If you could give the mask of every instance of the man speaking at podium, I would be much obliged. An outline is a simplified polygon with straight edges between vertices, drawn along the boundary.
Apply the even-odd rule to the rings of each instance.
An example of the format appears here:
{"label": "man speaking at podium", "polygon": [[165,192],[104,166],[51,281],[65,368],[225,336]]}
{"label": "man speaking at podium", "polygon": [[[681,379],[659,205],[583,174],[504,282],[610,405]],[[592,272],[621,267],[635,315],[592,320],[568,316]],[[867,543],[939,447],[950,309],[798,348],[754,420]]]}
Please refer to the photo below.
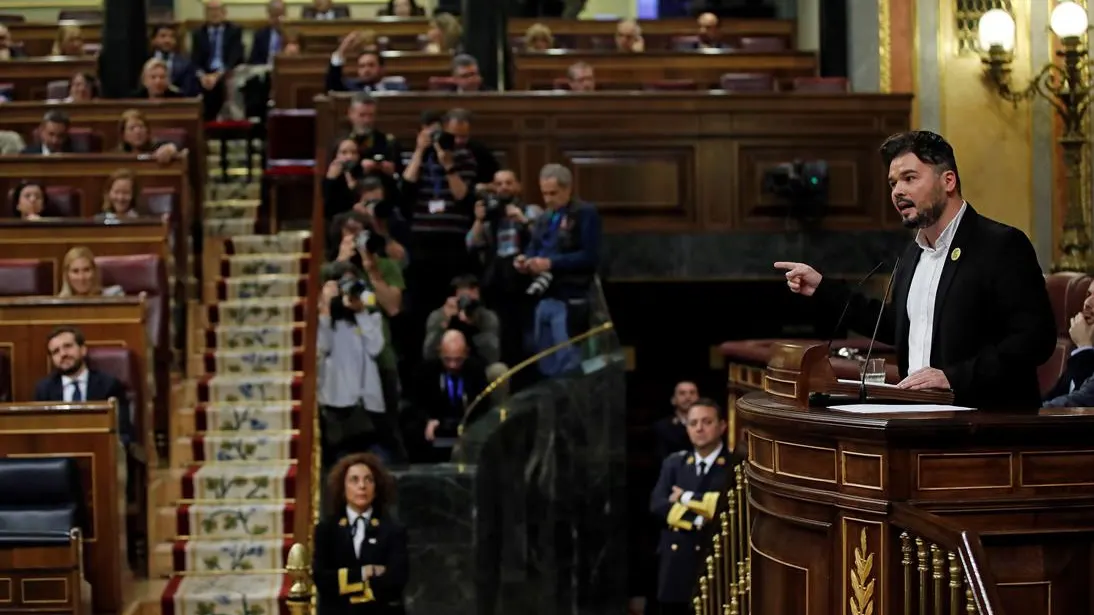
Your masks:
{"label": "man speaking at podium", "polygon": [[880,148],[881,157],[888,170],[891,199],[906,228],[917,230],[914,242],[908,246],[893,273],[890,304],[867,299],[846,284],[826,279],[807,263],[775,262],[785,274],[790,291],[814,298],[837,314],[846,305],[846,320],[851,328],[867,336],[877,330],[877,340],[896,346],[902,389],[952,389],[955,404],[987,409],[1041,407],[1037,369],[1054,351],[1056,336],[1049,298],[1033,246],[1021,231],[980,215],[962,196],[960,179],[952,147],[940,135],[927,131],[914,131],[892,135]]}

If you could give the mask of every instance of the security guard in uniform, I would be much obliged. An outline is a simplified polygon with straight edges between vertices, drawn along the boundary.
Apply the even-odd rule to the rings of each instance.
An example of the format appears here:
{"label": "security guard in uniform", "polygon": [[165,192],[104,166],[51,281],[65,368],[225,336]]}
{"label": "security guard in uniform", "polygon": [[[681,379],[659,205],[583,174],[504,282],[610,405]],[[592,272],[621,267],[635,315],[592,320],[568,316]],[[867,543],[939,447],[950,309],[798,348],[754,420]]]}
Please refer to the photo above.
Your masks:
{"label": "security guard in uniform", "polygon": [[724,446],[727,424],[724,412],[714,400],[703,398],[693,403],[686,413],[686,428],[692,448],[672,454],[663,461],[659,479],[651,495],[650,511],[664,523],[658,546],[659,566],[657,595],[663,615],[690,614],[690,605],[699,570],[703,530],[710,525],[716,509],[719,495],[724,489],[729,476],[729,458]]}

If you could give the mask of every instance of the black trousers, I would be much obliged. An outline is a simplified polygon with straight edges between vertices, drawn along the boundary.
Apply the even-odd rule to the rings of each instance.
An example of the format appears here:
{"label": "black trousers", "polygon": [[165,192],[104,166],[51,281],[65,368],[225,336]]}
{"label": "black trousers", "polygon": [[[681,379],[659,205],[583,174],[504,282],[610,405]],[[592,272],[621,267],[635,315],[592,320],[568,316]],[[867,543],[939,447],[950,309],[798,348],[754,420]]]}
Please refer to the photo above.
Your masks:
{"label": "black trousers", "polygon": [[203,118],[205,122],[215,121],[226,101],[226,85],[223,77],[209,90],[202,90]]}

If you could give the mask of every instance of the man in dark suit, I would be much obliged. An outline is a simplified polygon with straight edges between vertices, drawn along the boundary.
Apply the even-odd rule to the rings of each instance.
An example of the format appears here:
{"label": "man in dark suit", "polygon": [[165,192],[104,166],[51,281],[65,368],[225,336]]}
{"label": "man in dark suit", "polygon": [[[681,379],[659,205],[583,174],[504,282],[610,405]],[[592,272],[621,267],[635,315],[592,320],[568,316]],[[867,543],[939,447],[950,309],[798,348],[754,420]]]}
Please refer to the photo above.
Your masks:
{"label": "man in dark suit", "polygon": [[127,394],[122,384],[111,375],[90,368],[86,361],[87,349],[83,332],[73,327],[59,327],[52,331],[46,341],[48,354],[55,371],[38,382],[35,388],[34,401],[49,402],[105,401],[111,398],[117,399],[118,432],[123,445],[128,445],[132,438]]}
{"label": "man in dark suit", "polygon": [[283,0],[271,0],[267,6],[268,25],[255,32],[252,43],[248,64],[253,65],[263,65],[272,63],[274,56],[284,48],[284,34],[282,30],[282,23],[285,13],[285,8]]}
{"label": "man in dark suit", "polygon": [[343,19],[348,19],[350,15],[349,7],[338,5],[334,5],[332,0],[314,0],[313,5],[302,9],[301,15],[302,19],[326,20]]}
{"label": "man in dark suit", "polygon": [[215,121],[227,97],[226,87],[227,77],[231,70],[243,62],[244,56],[244,49],[242,41],[242,29],[237,25],[226,21],[226,10],[220,0],[210,0],[205,6],[206,22],[192,33],[191,49],[203,97],[204,117],[205,121]]}
{"label": "man in dark suit", "polygon": [[663,523],[658,547],[659,567],[657,595],[662,615],[683,615],[691,613],[691,597],[698,573],[704,534],[703,529],[711,526],[721,493],[726,485],[729,459],[723,444],[727,426],[725,414],[717,403],[709,399],[698,399],[687,411],[687,432],[690,442],[689,449],[672,454],[663,461],[659,478],[651,494],[650,509],[653,515]]}
{"label": "man in dark suit", "polygon": [[45,113],[36,133],[38,141],[23,149],[22,154],[37,155],[50,155],[62,153],[75,153],[68,135],[70,124],[70,120],[67,114],[59,110],[50,110]]}
{"label": "man in dark suit", "polygon": [[444,332],[440,344],[438,358],[423,362],[420,366],[416,385],[413,390],[415,410],[426,417],[424,440],[438,451],[437,460],[450,454],[450,445],[443,445],[457,436],[457,430],[468,407],[488,384],[484,366],[470,355],[469,345],[463,333],[454,329]]}
{"label": "man in dark suit", "polygon": [[376,92],[385,91],[407,91],[405,80],[397,78],[386,79],[382,54],[377,49],[363,49],[356,61],[356,78],[346,80],[343,76],[343,68],[347,55],[357,48],[360,39],[358,32],[352,32],[343,38],[338,48],[331,56],[325,81],[326,91]]}
{"label": "man in dark suit", "polygon": [[784,270],[791,291],[815,298],[835,314],[847,303],[847,323],[858,332],[871,335],[880,313],[877,340],[897,346],[901,389],[952,389],[956,404],[984,408],[1037,408],[1041,402],[1036,368],[1050,358],[1056,344],[1055,324],[1043,277],[1033,246],[1023,232],[980,215],[962,197],[960,180],[952,148],[942,137],[926,130],[893,135],[882,145],[881,154],[888,171],[891,199],[906,228],[919,231],[894,270],[891,302],[884,306],[852,292],[848,286],[835,281],[822,281],[822,275],[806,263],[780,262],[774,266]]}
{"label": "man in dark suit", "polygon": [[653,425],[655,441],[654,448],[657,461],[660,462],[673,453],[690,448],[690,441],[688,437],[686,426],[686,417],[688,409],[699,399],[697,385],[693,382],[684,380],[677,383],[670,401],[673,408],[673,416],[660,418]]}
{"label": "man in dark suit", "polygon": [[168,68],[169,82],[183,95],[189,97],[197,96],[200,89],[196,70],[194,65],[186,55],[178,52],[176,31],[173,25],[158,25],[154,29],[151,45],[152,49],[152,57],[158,58],[165,62]]}

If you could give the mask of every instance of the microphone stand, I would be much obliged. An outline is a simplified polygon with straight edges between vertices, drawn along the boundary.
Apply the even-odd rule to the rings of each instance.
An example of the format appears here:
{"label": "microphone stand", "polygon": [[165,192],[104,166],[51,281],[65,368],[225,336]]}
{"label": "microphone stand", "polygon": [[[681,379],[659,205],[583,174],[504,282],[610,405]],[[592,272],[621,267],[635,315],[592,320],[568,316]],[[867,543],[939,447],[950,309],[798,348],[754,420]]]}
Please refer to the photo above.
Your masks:
{"label": "microphone stand", "polygon": [[867,370],[880,325],[895,277],[895,273],[900,264],[900,258],[898,257],[895,262],[894,267],[882,298],[881,304],[873,332],[871,337],[863,367],[860,381],[859,394],[859,403],[865,403],[868,397],[866,383]]}

